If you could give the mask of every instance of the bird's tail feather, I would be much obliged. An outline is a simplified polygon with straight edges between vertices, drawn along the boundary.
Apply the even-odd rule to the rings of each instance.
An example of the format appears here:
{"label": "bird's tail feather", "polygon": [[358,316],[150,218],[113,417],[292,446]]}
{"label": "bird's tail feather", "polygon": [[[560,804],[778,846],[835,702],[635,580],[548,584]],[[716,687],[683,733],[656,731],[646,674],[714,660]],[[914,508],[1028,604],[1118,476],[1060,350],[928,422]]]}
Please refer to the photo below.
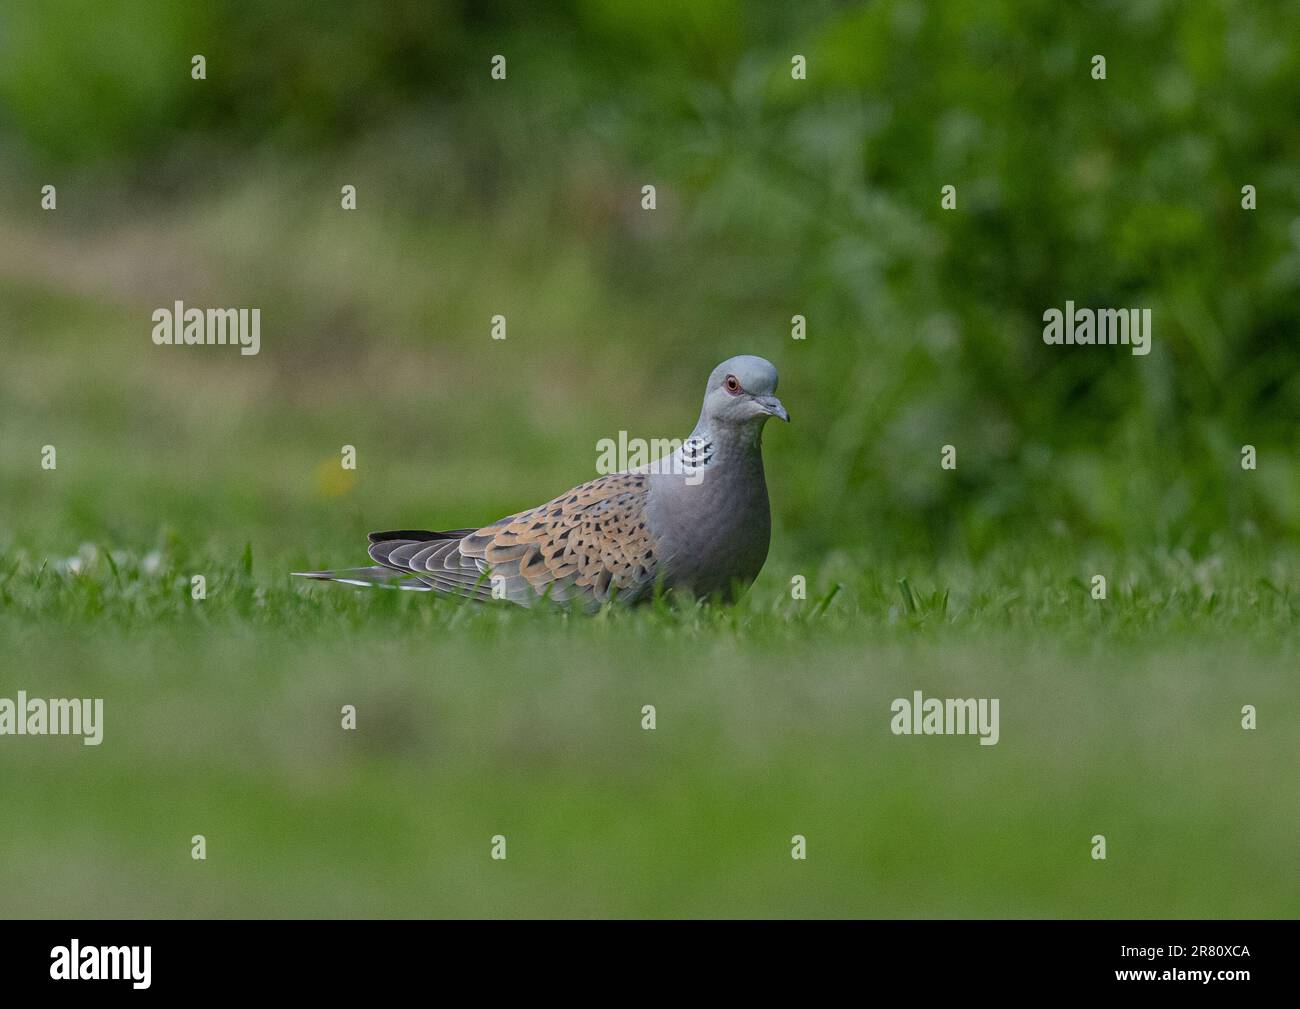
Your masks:
{"label": "bird's tail feather", "polygon": [[416,578],[409,573],[378,565],[373,566],[327,571],[303,572],[290,572],[295,576],[361,586],[424,592],[433,591],[432,587]]}

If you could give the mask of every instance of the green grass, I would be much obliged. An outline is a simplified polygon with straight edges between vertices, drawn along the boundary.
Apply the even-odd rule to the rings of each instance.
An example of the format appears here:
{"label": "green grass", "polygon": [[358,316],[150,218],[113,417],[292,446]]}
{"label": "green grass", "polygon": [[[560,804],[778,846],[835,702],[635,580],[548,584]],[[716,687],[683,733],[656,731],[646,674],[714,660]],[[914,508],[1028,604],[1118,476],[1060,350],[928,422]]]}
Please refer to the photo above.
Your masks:
{"label": "green grass", "polygon": [[[6,765],[0,888],[8,915],[454,915],[1285,916],[1300,898],[1291,851],[1298,826],[1293,578],[1231,558],[1195,563],[1184,557],[1113,560],[1111,598],[1098,603],[1070,566],[1011,553],[978,567],[849,575],[854,565],[811,573],[809,599],[791,600],[779,558],[739,607],[726,609],[680,601],[586,618],[289,580],[280,560],[149,557],[86,547],[77,572],[8,553],[0,570],[0,637],[6,658],[2,693],[105,697],[105,741],[96,749],[67,738],[1,739]],[[1001,698],[1001,742],[982,748],[973,737],[898,738],[889,732],[890,700],[912,694]],[[191,600],[188,576],[205,572],[209,597]],[[489,859],[491,836],[507,835],[509,859]],[[207,862],[189,859],[192,834],[207,837]],[[1105,863],[1088,857],[1093,833],[1109,840]],[[789,858],[794,833],[808,837],[808,861]],[[1258,707],[1259,729],[1239,727],[1244,703]],[[340,729],[342,705],[357,705],[358,729]],[[656,705],[657,729],[640,728],[642,705]]]}

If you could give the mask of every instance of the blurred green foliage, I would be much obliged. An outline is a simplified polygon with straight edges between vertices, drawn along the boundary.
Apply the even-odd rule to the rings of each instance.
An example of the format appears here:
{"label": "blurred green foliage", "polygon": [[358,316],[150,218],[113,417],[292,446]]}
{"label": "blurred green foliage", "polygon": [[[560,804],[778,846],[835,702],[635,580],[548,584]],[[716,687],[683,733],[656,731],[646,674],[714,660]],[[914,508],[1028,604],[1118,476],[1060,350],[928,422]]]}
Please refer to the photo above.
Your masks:
{"label": "blurred green foliage", "polygon": [[[681,399],[672,420],[643,403],[606,415],[598,435],[645,415],[684,433],[700,375],[732,351],[763,353],[780,366],[798,426],[775,445],[775,496],[784,534],[806,549],[988,550],[1009,533],[1209,550],[1239,538],[1300,531],[1300,477],[1291,446],[1300,400],[1295,334],[1300,320],[1300,71],[1296,7],[1227,2],[778,4],[589,2],[549,5],[394,3],[379,13],[341,2],[15,2],[0,12],[0,100],[10,197],[3,213],[26,218],[38,180],[66,175],[85,188],[59,212],[103,228],[142,216],[175,233],[178,205],[231,239],[217,288],[258,294],[307,331],[268,338],[324,344],[341,323],[372,351],[393,339],[427,360],[460,359],[471,374],[496,369],[481,343],[483,321],[507,302],[529,365],[545,358],[575,370],[573,395],[584,395],[582,367],[603,378],[622,369],[627,397]],[[1155,352],[1044,346],[1041,315],[1069,299],[1082,306],[1151,307]],[[330,229],[337,179],[353,180],[378,231]],[[267,269],[295,254],[274,228],[317,236],[309,251],[337,262],[327,278],[310,262],[298,278]],[[475,274],[454,291],[418,290],[451,257]],[[515,299],[509,292],[538,269],[555,271],[544,293]],[[636,202],[645,181],[659,186],[660,208],[650,220]],[[958,471],[938,469],[939,446],[958,445]],[[387,257],[403,263],[403,276],[365,277]],[[1239,450],[1256,444],[1260,471],[1241,472]],[[489,80],[492,54],[508,55],[508,80]],[[208,80],[190,80],[190,54],[207,56]],[[808,341],[789,340],[789,318],[807,316]],[[790,79],[791,54],[807,56],[808,80]],[[939,188],[957,186],[958,210],[940,210]],[[1107,56],[1107,80],[1090,78],[1092,54]],[[1257,187],[1259,210],[1240,208],[1244,184]],[[244,207],[213,221],[213,200]],[[288,351],[267,366],[301,367]]]}

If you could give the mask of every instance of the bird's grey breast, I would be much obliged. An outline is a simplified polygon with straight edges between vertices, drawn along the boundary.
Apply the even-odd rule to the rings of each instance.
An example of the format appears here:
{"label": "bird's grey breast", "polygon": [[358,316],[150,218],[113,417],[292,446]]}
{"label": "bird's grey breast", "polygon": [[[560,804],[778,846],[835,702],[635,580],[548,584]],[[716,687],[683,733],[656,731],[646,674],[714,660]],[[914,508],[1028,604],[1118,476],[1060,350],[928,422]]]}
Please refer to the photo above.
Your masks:
{"label": "bird's grey breast", "polygon": [[686,588],[698,595],[720,594],[729,599],[735,585],[746,586],[757,576],[767,556],[770,537],[770,509],[760,452],[756,451],[735,455],[719,451],[697,470],[687,467],[685,471],[652,474],[646,504],[647,521],[659,544],[660,574],[666,587]]}

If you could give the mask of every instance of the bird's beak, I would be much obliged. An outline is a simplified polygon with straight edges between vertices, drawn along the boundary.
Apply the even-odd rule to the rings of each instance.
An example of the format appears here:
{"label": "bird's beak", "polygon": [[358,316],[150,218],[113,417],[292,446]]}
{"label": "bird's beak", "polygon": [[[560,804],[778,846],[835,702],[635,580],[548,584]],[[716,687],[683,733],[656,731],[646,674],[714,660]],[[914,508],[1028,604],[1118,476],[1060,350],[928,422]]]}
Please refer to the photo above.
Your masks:
{"label": "bird's beak", "polygon": [[778,418],[788,423],[790,420],[790,416],[779,399],[774,396],[759,396],[754,399],[764,411],[770,415]]}

